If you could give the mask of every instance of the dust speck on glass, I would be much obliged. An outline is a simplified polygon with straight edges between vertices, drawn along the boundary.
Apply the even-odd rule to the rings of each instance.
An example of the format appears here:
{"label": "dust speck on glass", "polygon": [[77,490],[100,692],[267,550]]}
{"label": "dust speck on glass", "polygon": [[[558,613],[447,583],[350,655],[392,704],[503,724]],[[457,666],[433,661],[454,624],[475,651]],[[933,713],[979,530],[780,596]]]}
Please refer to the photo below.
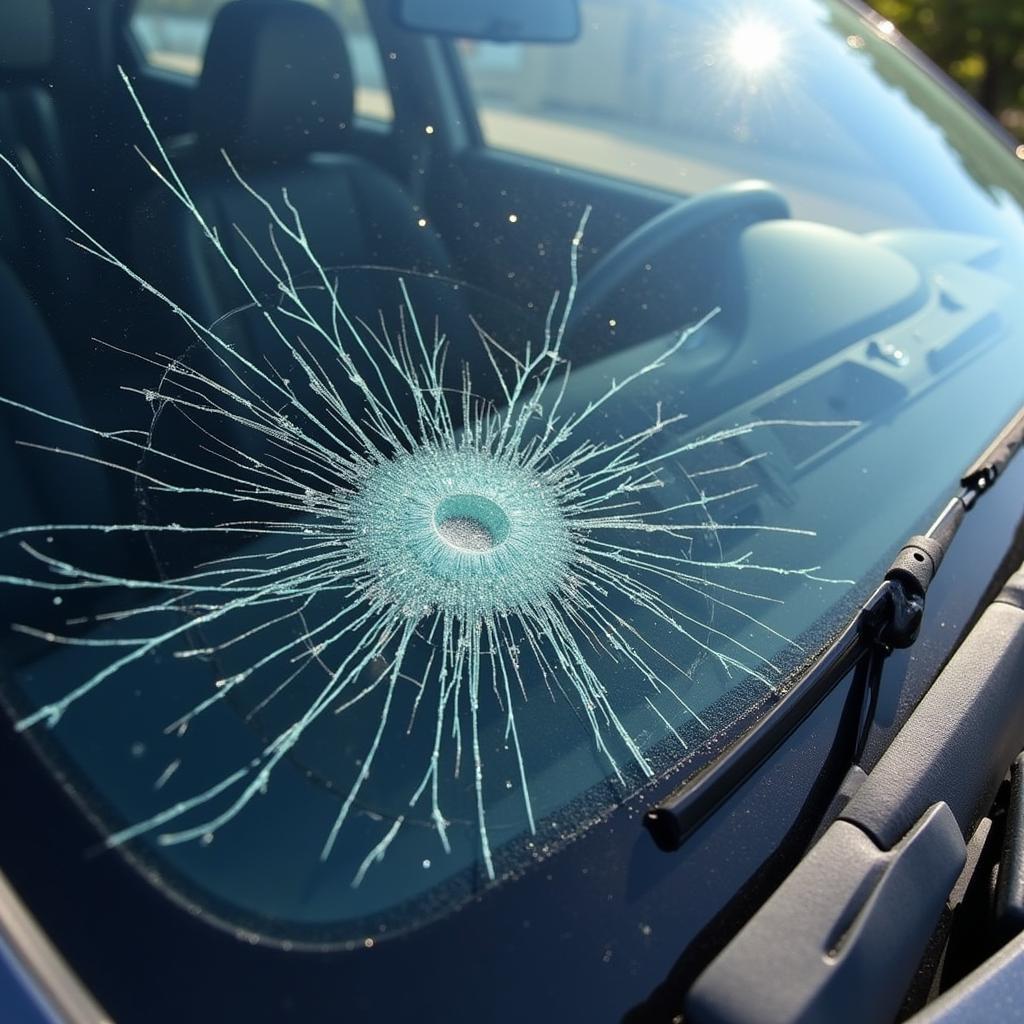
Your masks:
{"label": "dust speck on glass", "polygon": [[[1,157],[30,200],[62,219],[74,243],[146,307],[128,309],[117,347],[125,375],[106,384],[135,403],[123,424],[0,396],[46,433],[22,437],[59,477],[62,459],[131,483],[126,517],[77,522],[66,506],[2,532],[7,591],[30,596],[15,621],[5,699],[117,848],[211,915],[276,936],[378,937],[445,911],[589,832],[613,806],[656,791],[753,709],[767,706],[838,628],[903,538],[925,524],[970,458],[1021,400],[1019,172],[1011,155],[844,4],[583,0],[579,38],[560,44],[437,37],[393,23],[391,4],[138,0],[128,26],[142,65],[121,75],[143,135],[136,215],[119,240],[54,202],[9,154]],[[180,89],[221,89],[184,138],[168,138],[149,107],[147,75],[172,76]],[[261,59],[232,77],[218,48],[260,39]],[[926,435],[942,453],[907,480],[901,451]],[[178,222],[197,242],[178,249],[159,233]],[[309,67],[295,77],[294,39],[310,47]],[[989,381],[984,405],[958,400]]]}

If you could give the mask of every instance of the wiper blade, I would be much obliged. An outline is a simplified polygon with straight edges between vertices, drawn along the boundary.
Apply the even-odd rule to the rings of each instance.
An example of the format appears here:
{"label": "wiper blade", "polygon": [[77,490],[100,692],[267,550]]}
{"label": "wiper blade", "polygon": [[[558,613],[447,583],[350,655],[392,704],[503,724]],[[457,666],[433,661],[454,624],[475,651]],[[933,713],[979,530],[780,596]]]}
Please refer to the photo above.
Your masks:
{"label": "wiper blade", "polygon": [[961,478],[961,492],[953,496],[927,532],[909,539],[885,574],[884,579],[847,626],[806,671],[740,739],[644,815],[644,823],[658,847],[671,853],[736,790],[854,668],[867,673],[867,685],[876,684],[882,660],[894,649],[912,645],[922,620],[927,590],[965,516],[984,492],[989,490],[1024,443],[1024,408],[1020,409]]}

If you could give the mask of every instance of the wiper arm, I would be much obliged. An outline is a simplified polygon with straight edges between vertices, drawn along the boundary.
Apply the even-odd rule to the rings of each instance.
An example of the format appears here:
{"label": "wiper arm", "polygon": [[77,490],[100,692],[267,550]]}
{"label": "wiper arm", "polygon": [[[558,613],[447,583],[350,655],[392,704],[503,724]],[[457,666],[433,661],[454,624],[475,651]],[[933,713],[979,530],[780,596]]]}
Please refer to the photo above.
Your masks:
{"label": "wiper arm", "polygon": [[737,789],[854,668],[862,673],[872,702],[855,756],[859,756],[871,720],[881,664],[892,650],[912,645],[921,624],[927,591],[968,510],[991,488],[1024,443],[1024,407],[1010,421],[961,478],[961,490],[949,502],[926,533],[909,538],[886,573],[882,582],[836,639],[832,641],[816,661],[739,740],[645,815],[644,823],[659,848],[672,852]]}

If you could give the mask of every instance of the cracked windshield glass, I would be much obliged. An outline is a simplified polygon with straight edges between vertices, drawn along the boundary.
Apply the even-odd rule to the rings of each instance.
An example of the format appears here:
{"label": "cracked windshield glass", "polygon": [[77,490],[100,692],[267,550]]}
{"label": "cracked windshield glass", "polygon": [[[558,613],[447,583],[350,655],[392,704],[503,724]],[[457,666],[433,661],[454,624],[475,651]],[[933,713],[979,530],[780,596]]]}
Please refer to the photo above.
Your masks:
{"label": "cracked windshield glass", "polygon": [[[907,536],[926,527],[971,461],[1024,399],[1020,280],[1024,254],[1016,156],[959,101],[899,53],[891,24],[865,20],[844,3],[668,0],[485,4],[493,16],[434,1],[137,0],[128,37],[140,70],[111,77],[126,110],[124,126],[99,127],[112,169],[82,166],[66,195],[44,183],[15,150],[4,150],[4,188],[59,244],[20,274],[52,333],[0,387],[10,450],[3,536],[4,703],[113,848],[198,913],[271,937],[328,941],[412,926],[514,877],[563,843],[583,841],[614,805],[656,801],[763,714],[851,617]],[[190,91],[188,108],[168,112],[168,84]],[[88,301],[72,295],[67,280],[88,280]]]}

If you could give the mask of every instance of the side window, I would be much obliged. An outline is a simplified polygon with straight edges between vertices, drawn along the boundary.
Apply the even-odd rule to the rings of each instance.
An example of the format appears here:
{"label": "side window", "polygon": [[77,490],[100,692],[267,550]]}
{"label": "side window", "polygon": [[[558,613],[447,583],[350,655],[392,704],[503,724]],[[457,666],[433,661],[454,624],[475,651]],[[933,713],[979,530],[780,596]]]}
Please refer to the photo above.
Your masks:
{"label": "side window", "polygon": [[[779,180],[781,166],[795,181],[808,179],[806,138],[816,138],[832,162],[862,176],[872,172],[872,159],[810,96],[787,87],[786,67],[780,65],[783,44],[797,50],[797,44],[757,15],[744,16],[729,3],[713,7],[670,0],[581,0],[581,33],[568,44],[522,44],[459,40],[456,48],[488,147],[678,193],[692,194],[747,176]],[[788,134],[779,125],[782,118],[802,129]],[[775,86],[763,90],[766,75]]]}
{"label": "side window", "polygon": [[[672,90],[672,52],[680,41],[646,38],[655,13],[659,34],[677,28],[664,0],[622,3],[605,0],[581,0],[581,36],[569,44],[527,44],[458,40],[457,50],[488,147],[674,191],[691,191],[695,184],[682,178],[671,138],[672,127],[660,109],[662,95]],[[637,123],[648,129],[638,138]]]}
{"label": "side window", "polygon": [[[196,78],[201,73],[203,54],[214,16],[228,0],[137,0],[131,19],[131,29],[147,63],[154,68]],[[303,0],[325,9],[337,19],[343,31],[356,83],[355,112],[359,116],[381,121],[392,121],[393,112],[377,41],[365,12],[364,0]]]}

